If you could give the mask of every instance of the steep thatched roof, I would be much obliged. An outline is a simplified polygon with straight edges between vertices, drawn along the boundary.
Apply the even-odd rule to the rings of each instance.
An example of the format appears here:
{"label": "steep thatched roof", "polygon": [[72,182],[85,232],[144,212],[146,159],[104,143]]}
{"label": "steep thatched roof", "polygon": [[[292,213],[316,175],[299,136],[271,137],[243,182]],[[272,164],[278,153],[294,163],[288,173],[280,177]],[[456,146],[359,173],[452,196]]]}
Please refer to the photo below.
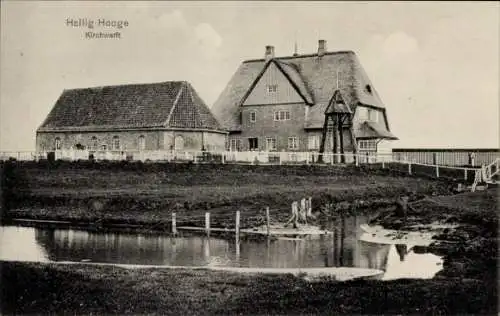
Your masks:
{"label": "steep thatched roof", "polygon": [[38,131],[79,130],[111,130],[137,128],[145,129],[150,128],[170,128],[216,130],[223,130],[204,102],[188,82],[180,81],[156,83],[121,85],[79,89],[65,90],[60,97]]}
{"label": "steep thatched roof", "polygon": [[[296,90],[302,95],[310,95],[305,99],[312,101],[304,128],[323,128],[325,111],[339,82],[338,88],[353,113],[357,105],[362,104],[377,108],[385,112],[385,107],[354,52],[350,51],[340,51],[338,52],[326,52],[322,57],[316,54],[280,57],[272,59],[288,76],[295,84]],[[229,130],[239,130],[239,107],[243,98],[266,66],[265,59],[245,60],[239,67],[211,109],[223,127]]]}

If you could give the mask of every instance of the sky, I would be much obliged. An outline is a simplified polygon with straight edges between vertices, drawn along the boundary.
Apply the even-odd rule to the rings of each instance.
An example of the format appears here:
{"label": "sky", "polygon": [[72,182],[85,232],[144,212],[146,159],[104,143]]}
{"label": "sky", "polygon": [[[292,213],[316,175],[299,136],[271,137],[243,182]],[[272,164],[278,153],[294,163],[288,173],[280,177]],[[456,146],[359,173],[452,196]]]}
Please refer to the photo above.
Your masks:
{"label": "sky", "polygon": [[[328,51],[354,50],[386,106],[391,131],[401,139],[393,143],[394,147],[434,148],[438,147],[481,148],[499,148],[499,47],[500,9],[498,2],[282,2],[165,2],[161,1],[119,2],[84,1],[80,2],[14,1],[3,0],[1,4],[0,115],[0,151],[35,150],[35,132],[47,115],[64,89],[135,83],[144,83],[183,80],[189,81],[209,106],[213,104],[243,60],[264,57],[265,45],[274,45],[276,56],[290,56],[296,43],[300,54],[316,53],[319,38],[326,40]],[[67,19],[103,19],[129,22],[126,28],[92,29],[68,26]],[[86,31],[120,32],[121,39],[85,39]]]}

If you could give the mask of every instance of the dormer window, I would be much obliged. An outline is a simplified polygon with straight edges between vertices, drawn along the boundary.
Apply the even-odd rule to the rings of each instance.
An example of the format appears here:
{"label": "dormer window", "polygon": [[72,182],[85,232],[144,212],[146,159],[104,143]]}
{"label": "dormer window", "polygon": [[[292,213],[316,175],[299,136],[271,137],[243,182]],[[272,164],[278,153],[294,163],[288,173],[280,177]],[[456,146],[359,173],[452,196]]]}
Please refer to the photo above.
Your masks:
{"label": "dormer window", "polygon": [[372,90],[370,85],[366,85],[365,88],[366,92],[369,92],[367,93],[372,94]]}
{"label": "dormer window", "polygon": [[267,88],[267,92],[270,93],[276,93],[277,91],[277,85],[268,85]]}

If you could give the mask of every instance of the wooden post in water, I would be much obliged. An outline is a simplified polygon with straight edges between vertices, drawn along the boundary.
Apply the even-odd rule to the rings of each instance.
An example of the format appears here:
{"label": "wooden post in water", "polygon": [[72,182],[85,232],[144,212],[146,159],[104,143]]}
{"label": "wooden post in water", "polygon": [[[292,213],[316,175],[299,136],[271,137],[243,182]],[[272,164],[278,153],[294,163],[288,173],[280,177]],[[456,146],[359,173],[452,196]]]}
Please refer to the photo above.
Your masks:
{"label": "wooden post in water", "polygon": [[266,223],[267,231],[267,235],[270,236],[270,212],[269,207],[266,207]]}
{"label": "wooden post in water", "polygon": [[439,178],[439,167],[440,166],[436,165],[436,177]]}
{"label": "wooden post in water", "polygon": [[308,197],[307,202],[307,216],[311,217],[312,215],[312,197]]}
{"label": "wooden post in water", "polygon": [[240,211],[236,211],[236,220],[235,227],[236,239],[238,242],[240,231]]}
{"label": "wooden post in water", "polygon": [[469,170],[465,169],[464,170],[464,179],[466,182],[467,178],[467,171]]}
{"label": "wooden post in water", "polygon": [[208,236],[210,232],[210,214],[211,213],[207,212],[205,214],[205,229]]}
{"label": "wooden post in water", "polygon": [[411,168],[411,164],[412,163],[408,162],[408,174],[411,175],[412,173]]}
{"label": "wooden post in water", "polygon": [[172,214],[172,232],[174,236],[177,234],[176,221],[176,214],[174,211]]}

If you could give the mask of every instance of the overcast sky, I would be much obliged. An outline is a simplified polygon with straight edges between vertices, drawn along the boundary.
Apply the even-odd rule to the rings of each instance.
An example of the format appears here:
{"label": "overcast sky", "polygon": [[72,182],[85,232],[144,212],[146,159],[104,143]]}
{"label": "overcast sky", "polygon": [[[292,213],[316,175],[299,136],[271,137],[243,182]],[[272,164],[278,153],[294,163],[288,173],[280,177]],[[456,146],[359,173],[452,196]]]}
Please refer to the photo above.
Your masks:
{"label": "overcast sky", "polygon": [[[97,2],[1,1],[0,150],[35,150],[35,129],[42,123],[63,89],[107,85],[184,80],[190,81],[210,107],[243,60],[263,57],[266,45],[274,45],[277,56],[291,55],[297,38],[299,53],[316,53],[318,39],[326,39],[329,51],[354,50],[386,105],[391,129],[401,139],[393,145],[397,147],[499,147],[499,4],[495,2],[428,2],[422,3],[400,2],[346,3],[324,2],[154,2]],[[66,26],[66,18],[126,20],[130,26],[120,30],[122,39],[85,39],[84,33],[90,29]]]}

